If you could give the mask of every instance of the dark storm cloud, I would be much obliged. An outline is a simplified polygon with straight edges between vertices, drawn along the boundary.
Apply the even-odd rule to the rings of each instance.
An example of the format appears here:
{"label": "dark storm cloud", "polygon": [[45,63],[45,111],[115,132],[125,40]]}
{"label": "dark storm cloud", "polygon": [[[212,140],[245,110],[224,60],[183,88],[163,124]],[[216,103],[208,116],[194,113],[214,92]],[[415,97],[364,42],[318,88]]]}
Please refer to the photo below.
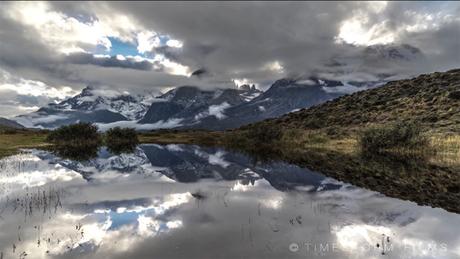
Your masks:
{"label": "dark storm cloud", "polygon": [[[147,8],[146,3],[137,3],[132,5],[123,3],[115,3],[114,8],[121,9],[133,14],[148,26],[184,41],[184,47],[180,60],[191,67],[205,67],[218,75],[227,74],[236,76],[246,71],[258,72],[265,64],[276,61],[282,62],[289,71],[299,70],[303,73],[316,63],[338,50],[333,41],[338,29],[337,24],[350,14],[342,3],[323,3],[253,3],[159,3],[153,8]],[[348,8],[353,8],[353,3],[347,3]],[[303,63],[303,69],[297,65]]]}
{"label": "dark storm cloud", "polygon": [[124,59],[119,59],[115,56],[107,57],[96,57],[92,54],[86,53],[72,53],[63,58],[68,62],[74,64],[79,64],[83,65],[88,64],[104,67],[116,67],[133,69],[144,70],[148,71],[153,69],[153,64],[148,61],[137,61],[133,58],[128,57]]}
{"label": "dark storm cloud", "polygon": [[[335,39],[344,21],[362,13],[368,14],[362,26],[369,28],[376,23],[383,22],[380,33],[395,32],[395,44],[410,43],[428,54],[427,58],[432,64],[429,69],[442,69],[446,67],[444,63],[454,64],[459,62],[456,55],[458,40],[458,31],[452,31],[444,42],[435,36],[448,27],[459,28],[459,20],[439,24],[441,28],[433,28],[416,33],[408,33],[400,30],[406,26],[426,23],[420,15],[441,12],[458,16],[458,3],[420,2],[390,2],[381,10],[376,10],[378,3],[341,2],[307,3],[302,2],[286,3],[279,2],[221,3],[213,2],[199,3],[195,2],[189,3],[129,3],[118,2],[110,4],[110,8],[121,10],[141,21],[147,27],[170,35],[183,41],[184,45],[180,55],[162,50],[153,50],[168,54],[168,56],[195,69],[204,67],[213,74],[224,77],[247,77],[257,81],[295,74],[302,74],[321,68],[323,64],[330,63],[333,58],[353,51],[350,46],[335,43]],[[268,71],[260,72],[264,66],[277,60],[284,68],[284,73],[280,74]],[[414,73],[426,71],[427,67],[411,63]],[[374,66],[367,63],[365,67]],[[98,10],[97,4],[93,7]]]}
{"label": "dark storm cloud", "polygon": [[[157,2],[51,2],[48,9],[75,21],[64,19],[65,23],[79,21],[82,27],[102,20],[124,38],[131,36],[130,42],[136,44],[135,34],[142,31],[152,31],[183,42],[182,49],[164,45],[152,47],[148,56],[163,55],[166,59],[187,66],[190,73],[199,69],[206,69],[206,76],[190,77],[175,75],[160,61],[149,62],[137,59],[95,56],[95,46],[83,40],[73,44],[87,52],[64,54],[58,50],[60,40],[70,40],[72,35],[63,36],[51,34],[54,45],[46,41],[38,30],[47,28],[36,28],[11,17],[15,3],[2,2],[0,14],[0,70],[6,71],[20,78],[39,81],[51,86],[68,86],[78,90],[89,84],[115,88],[132,92],[155,91],[178,85],[202,85],[206,87],[232,86],[232,79],[245,79],[265,86],[280,78],[321,73],[334,77],[360,77],[364,80],[383,74],[404,76],[452,68],[460,65],[460,4],[453,2],[388,2],[386,6],[375,2]],[[382,35],[388,34],[393,36],[395,45],[409,44],[423,51],[423,60],[409,61],[405,63],[365,57],[363,53],[366,47],[340,43],[337,38],[344,23],[353,19],[360,23],[364,31],[373,30],[372,39],[377,39]],[[125,17],[134,23],[130,28],[125,20],[116,20]]]}

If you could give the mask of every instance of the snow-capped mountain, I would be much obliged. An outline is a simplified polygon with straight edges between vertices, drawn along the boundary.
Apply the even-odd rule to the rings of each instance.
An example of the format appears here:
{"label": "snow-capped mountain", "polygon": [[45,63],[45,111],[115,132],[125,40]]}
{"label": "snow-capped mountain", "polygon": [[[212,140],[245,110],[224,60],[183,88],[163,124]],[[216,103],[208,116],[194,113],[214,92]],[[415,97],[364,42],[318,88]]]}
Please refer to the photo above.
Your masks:
{"label": "snow-capped mountain", "polygon": [[141,96],[137,96],[135,97],[128,94],[117,94],[110,96],[104,96],[104,92],[96,89],[90,86],[89,87],[84,88],[80,94],[56,104],[49,104],[49,108],[60,110],[72,110],[85,111],[106,110],[111,112],[118,113],[130,120],[136,120],[142,118],[149,107],[145,102],[145,98]]}
{"label": "snow-capped mountain", "polygon": [[[399,77],[409,77],[413,71],[409,70],[411,62],[423,62],[425,55],[417,48],[406,44],[400,45],[388,44],[356,48],[352,48],[331,58],[331,62],[304,76],[281,79],[272,84],[270,88],[263,93],[254,86],[243,85],[238,88],[204,90],[197,86],[180,86],[154,98],[151,94],[134,96],[127,93],[98,89],[88,86],[80,94],[59,103],[50,104],[32,113],[16,117],[14,120],[27,127],[54,128],[63,125],[79,122],[94,122],[102,130],[117,126],[124,127],[131,127],[141,130],[164,128],[198,128],[218,130],[229,129],[269,118],[277,117],[296,110],[310,107],[343,95],[374,87]],[[191,73],[195,78],[213,76],[203,68]]]}
{"label": "snow-capped mountain", "polygon": [[192,125],[200,122],[200,119],[211,116],[221,119],[225,117],[224,110],[247,102],[258,96],[262,92],[253,87],[245,85],[237,89],[200,90],[200,88],[192,86],[184,86],[173,89],[155,99],[143,119],[138,122],[145,123],[156,123],[160,121],[164,121],[174,119],[180,119],[183,125]]}
{"label": "snow-capped mountain", "polygon": [[227,107],[220,112],[225,116],[206,116],[200,117],[198,122],[190,125],[183,125],[184,128],[199,128],[217,130],[222,130],[234,128],[266,119],[273,118],[301,109],[322,103],[345,94],[362,90],[372,87],[377,84],[369,84],[350,82],[344,82],[311,77],[303,80],[285,79],[277,80],[269,89],[247,102],[242,103],[238,105]]}
{"label": "snow-capped mountain", "polygon": [[138,147],[131,153],[124,153],[117,155],[111,153],[107,148],[104,147],[97,151],[97,157],[84,161],[77,161],[75,160],[62,158],[58,155],[41,150],[33,150],[32,153],[42,159],[47,160],[54,164],[58,164],[65,167],[80,173],[85,179],[89,180],[92,178],[97,178],[97,173],[109,173],[111,172],[125,174],[123,173],[138,174],[146,174],[152,170],[150,163],[142,149]]}
{"label": "snow-capped mountain", "polygon": [[194,86],[184,86],[175,88],[155,98],[150,96],[144,97],[116,93],[109,91],[86,87],[80,94],[56,104],[50,104],[32,113],[15,117],[16,121],[28,127],[54,128],[60,126],[80,122],[87,122],[96,123],[102,131],[115,126],[126,127],[132,127],[142,130],[162,128],[194,128],[218,130],[230,129],[269,118],[273,118],[300,109],[310,107],[345,94],[368,88],[371,83],[344,82],[311,77],[307,79],[281,79],[277,81],[264,93],[253,86],[243,85],[238,88],[209,90],[204,90]]}
{"label": "snow-capped mountain", "polygon": [[63,125],[79,122],[110,123],[118,121],[137,120],[143,117],[150,104],[149,100],[152,96],[132,96],[127,94],[110,91],[99,90],[89,86],[83,89],[81,93],[75,96],[58,103],[51,103],[35,112],[19,116],[15,118],[16,121],[28,127],[53,128]]}

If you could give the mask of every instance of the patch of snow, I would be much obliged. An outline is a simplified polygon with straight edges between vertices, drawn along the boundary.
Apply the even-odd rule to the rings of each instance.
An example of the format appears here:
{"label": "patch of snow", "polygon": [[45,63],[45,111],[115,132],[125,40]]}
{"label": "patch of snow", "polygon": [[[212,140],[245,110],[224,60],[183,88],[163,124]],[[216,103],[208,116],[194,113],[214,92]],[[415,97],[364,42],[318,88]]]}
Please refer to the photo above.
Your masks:
{"label": "patch of snow", "polygon": [[179,145],[175,144],[168,144],[167,146],[166,144],[166,149],[170,151],[176,152],[180,152],[184,151]]}
{"label": "patch of snow", "polygon": [[91,95],[93,96],[84,96],[79,98],[78,103],[80,104],[84,102],[93,102],[99,97],[97,96]]}
{"label": "patch of snow", "polygon": [[198,149],[195,149],[194,152],[197,155],[203,158],[208,159],[209,164],[216,165],[218,165],[224,168],[228,167],[230,164],[229,162],[224,159],[225,152],[220,150],[218,151],[214,154],[209,154]]}
{"label": "patch of snow", "polygon": [[222,151],[219,151],[214,154],[210,154],[208,158],[208,162],[213,165],[218,165],[224,168],[228,167],[230,164],[229,162],[225,161],[223,157],[226,154]]}
{"label": "patch of snow", "polygon": [[249,94],[250,93],[246,93],[240,94],[241,98],[242,96],[246,102],[248,102],[257,97],[262,93],[260,92],[256,92]]}
{"label": "patch of snow", "polygon": [[223,91],[224,90],[218,89],[214,92],[213,99],[216,99],[222,95]]}
{"label": "patch of snow", "polygon": [[219,119],[222,119],[226,117],[223,113],[225,109],[229,108],[230,106],[231,105],[226,102],[223,103],[219,105],[211,105],[209,108],[209,114],[210,116],[214,116]]}

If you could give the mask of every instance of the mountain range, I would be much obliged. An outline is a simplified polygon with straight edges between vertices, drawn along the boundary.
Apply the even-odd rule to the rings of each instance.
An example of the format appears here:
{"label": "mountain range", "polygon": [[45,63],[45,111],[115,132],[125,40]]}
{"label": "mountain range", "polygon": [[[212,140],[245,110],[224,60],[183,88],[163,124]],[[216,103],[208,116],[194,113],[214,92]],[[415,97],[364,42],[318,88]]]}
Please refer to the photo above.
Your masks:
{"label": "mountain range", "polygon": [[[103,130],[114,126],[129,127],[145,130],[165,128],[224,130],[233,128],[267,119],[274,118],[302,109],[317,105],[344,95],[371,88],[381,85],[385,82],[384,78],[392,75],[386,75],[374,80],[362,82],[328,80],[323,76],[310,76],[306,78],[284,78],[276,81],[265,91],[261,91],[254,86],[244,85],[237,88],[225,89],[204,90],[197,86],[181,86],[155,97],[151,95],[138,95],[134,96],[127,93],[116,94],[89,86],[83,89],[81,93],[59,103],[52,103],[34,112],[16,117],[15,121],[29,128],[54,128],[64,125],[80,122],[88,122],[95,123]],[[362,53],[363,57],[370,59],[380,59],[400,62],[418,60],[423,59],[423,53],[418,49],[409,45],[393,46],[376,45],[365,48]],[[201,69],[197,75],[206,76],[206,69]]]}
{"label": "mountain range", "polygon": [[19,129],[24,128],[24,126],[20,124],[13,120],[11,120],[4,118],[0,117],[0,128],[4,127],[8,128],[12,128]]}
{"label": "mountain range", "polygon": [[81,93],[59,103],[52,103],[34,112],[16,117],[15,121],[27,127],[42,128],[53,128],[79,122],[88,122],[95,123],[103,128],[115,126],[125,126],[143,129],[168,128],[223,130],[237,127],[269,118],[277,117],[287,113],[318,104],[345,94],[350,87],[358,89],[368,89],[363,85],[356,86],[343,82],[311,78],[307,80],[279,79],[267,91],[261,91],[254,86],[244,85],[237,88],[228,89],[204,90],[194,86],[182,86],[171,90],[159,96],[146,98],[142,96],[134,96],[126,94],[111,96],[103,96],[104,92],[89,86],[83,89]]}

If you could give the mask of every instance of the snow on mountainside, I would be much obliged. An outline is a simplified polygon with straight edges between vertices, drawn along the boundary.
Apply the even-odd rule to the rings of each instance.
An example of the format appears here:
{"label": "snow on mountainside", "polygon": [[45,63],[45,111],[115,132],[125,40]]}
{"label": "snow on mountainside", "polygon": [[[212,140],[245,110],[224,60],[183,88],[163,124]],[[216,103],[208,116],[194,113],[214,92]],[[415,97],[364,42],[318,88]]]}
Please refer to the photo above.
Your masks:
{"label": "snow on mountainside", "polygon": [[[142,174],[147,175],[156,170],[163,169],[161,168],[153,168],[142,149],[138,147],[131,153],[124,153],[117,155],[111,153],[106,147],[99,149],[97,158],[92,159],[85,161],[77,161],[70,159],[64,159],[54,154],[40,150],[33,150],[32,153],[41,159],[45,159],[53,163],[70,169],[82,174],[83,178],[89,180],[99,179],[102,180],[109,180],[113,177],[118,177],[122,174]],[[99,176],[103,174],[103,178]]]}
{"label": "snow on mountainside", "polygon": [[116,92],[112,92],[100,90],[97,90],[90,86],[84,88],[80,94],[56,104],[49,104],[49,108],[60,110],[74,110],[85,111],[106,110],[123,115],[125,117],[130,120],[136,120],[142,118],[147,110],[148,106],[145,102],[145,98],[140,96],[135,97],[127,94],[120,94]]}
{"label": "snow on mountainside", "polygon": [[367,83],[345,82],[310,77],[306,80],[281,79],[277,81],[264,93],[253,86],[243,85],[236,89],[203,90],[194,86],[184,86],[175,88],[157,97],[135,97],[108,90],[99,90],[87,86],[80,94],[56,104],[50,104],[32,113],[16,117],[16,121],[28,127],[54,128],[64,125],[80,122],[89,122],[94,123],[103,131],[116,126],[135,128],[139,130],[146,130],[162,128],[198,128],[218,130],[233,128],[265,119],[280,116],[293,111],[315,105],[345,94],[366,89],[374,84]]}
{"label": "snow on mountainside", "polygon": [[[411,76],[410,63],[417,62],[421,64],[426,57],[418,48],[408,45],[386,44],[388,45],[374,45],[339,54],[333,57],[327,65],[300,77],[280,79],[273,83],[269,89],[263,92],[250,85],[243,85],[238,88],[204,90],[196,86],[183,86],[177,87],[155,98],[151,94],[135,96],[111,90],[98,89],[88,86],[79,94],[62,102],[50,104],[33,113],[17,116],[14,120],[27,127],[52,128],[79,122],[87,122],[94,123],[102,130],[117,126],[147,130],[161,128],[198,128],[218,130],[234,128],[247,124],[274,117],[322,103],[345,94],[349,94],[381,85],[388,81]],[[204,68],[193,72],[194,76],[200,77],[208,74]],[[374,64],[385,64],[385,69],[376,74]]]}
{"label": "snow on mountainside", "polygon": [[181,120],[181,125],[192,125],[198,123],[203,118],[212,116],[221,119],[226,117],[225,110],[231,107],[236,106],[251,100],[261,93],[255,87],[243,86],[238,89],[231,89],[203,90],[193,86],[182,86],[169,91],[163,95],[159,97],[157,101],[154,101],[142,120],[138,121],[143,124],[149,124],[161,122],[165,122],[172,119],[176,119]]}
{"label": "snow on mountainside", "polygon": [[247,102],[227,108],[224,117],[212,116],[202,117],[197,123],[183,126],[187,128],[199,128],[217,130],[221,130],[235,128],[247,124],[263,120],[269,118],[277,117],[295,110],[312,106],[345,94],[341,91],[331,92],[325,90],[326,88],[331,90],[343,86],[342,82],[312,79],[299,81],[291,79],[279,79],[269,89]]}
{"label": "snow on mountainside", "polygon": [[141,96],[132,96],[125,93],[120,93],[116,91],[106,90],[100,90],[89,86],[83,89],[81,93],[75,96],[58,103],[51,103],[47,106],[41,108],[35,112],[18,116],[14,119],[27,127],[50,128],[55,128],[64,125],[80,122],[103,123],[103,124],[121,121],[137,120],[143,117],[148,108],[153,97],[151,95]]}

